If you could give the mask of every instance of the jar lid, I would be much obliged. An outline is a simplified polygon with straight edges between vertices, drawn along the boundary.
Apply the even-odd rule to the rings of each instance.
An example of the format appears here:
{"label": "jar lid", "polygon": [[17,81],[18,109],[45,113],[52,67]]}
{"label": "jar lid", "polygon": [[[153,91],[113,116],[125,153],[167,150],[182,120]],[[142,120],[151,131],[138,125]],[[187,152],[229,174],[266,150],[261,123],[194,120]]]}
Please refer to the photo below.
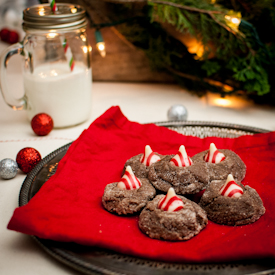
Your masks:
{"label": "jar lid", "polygon": [[23,12],[23,30],[31,29],[48,30],[56,29],[60,30],[62,29],[71,30],[86,27],[87,24],[86,11],[82,6],[78,5],[61,3],[56,3],[57,10],[53,13],[49,4],[45,4],[37,5],[26,8]]}

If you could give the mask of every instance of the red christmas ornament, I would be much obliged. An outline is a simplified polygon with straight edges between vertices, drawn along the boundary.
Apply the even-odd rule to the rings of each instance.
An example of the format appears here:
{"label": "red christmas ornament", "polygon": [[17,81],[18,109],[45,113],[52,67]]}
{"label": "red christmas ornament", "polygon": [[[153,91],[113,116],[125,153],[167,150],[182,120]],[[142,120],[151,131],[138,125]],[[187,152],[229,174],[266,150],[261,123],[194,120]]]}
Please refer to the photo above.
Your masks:
{"label": "red christmas ornament", "polygon": [[11,44],[17,43],[19,40],[19,34],[15,31],[10,31],[7,42]]}
{"label": "red christmas ornament", "polygon": [[48,114],[44,113],[39,113],[33,117],[31,122],[31,126],[34,132],[39,136],[44,136],[50,133],[53,128],[53,121],[51,117]]}
{"label": "red christmas ornament", "polygon": [[14,31],[15,30],[10,30],[6,28],[4,28],[0,30],[0,38],[1,40],[10,44],[13,44],[18,42],[19,40],[19,36],[18,32]]}
{"label": "red christmas ornament", "polygon": [[5,42],[7,42],[9,37],[10,31],[6,28],[4,28],[0,30],[0,39]]}
{"label": "red christmas ornament", "polygon": [[26,147],[26,148],[21,149],[18,153],[16,157],[16,161],[18,165],[18,166],[23,172],[27,174],[28,173],[33,169],[35,165],[37,165],[40,160],[41,160],[41,156],[39,152],[35,149],[30,147]]}

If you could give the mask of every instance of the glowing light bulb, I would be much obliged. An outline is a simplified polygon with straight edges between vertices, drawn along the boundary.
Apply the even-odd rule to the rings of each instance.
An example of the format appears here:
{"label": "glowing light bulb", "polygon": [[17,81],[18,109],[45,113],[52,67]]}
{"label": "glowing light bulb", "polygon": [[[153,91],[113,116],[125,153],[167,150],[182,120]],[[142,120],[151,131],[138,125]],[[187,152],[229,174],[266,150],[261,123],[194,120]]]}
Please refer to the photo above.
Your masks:
{"label": "glowing light bulb", "polygon": [[227,25],[231,28],[237,31],[239,26],[241,22],[241,14],[240,12],[228,11],[230,12],[226,15],[225,16],[225,20]]}
{"label": "glowing light bulb", "polygon": [[223,107],[228,107],[233,105],[231,100],[226,98],[217,98],[213,100],[215,105]]}
{"label": "glowing light bulb", "polygon": [[100,31],[98,30],[96,30],[95,33],[96,42],[96,46],[101,56],[104,57],[106,56],[105,43],[102,36]]}
{"label": "glowing light bulb", "polygon": [[226,15],[225,18],[227,20],[231,23],[236,27],[238,27],[241,21],[239,18]]}
{"label": "glowing light bulb", "polygon": [[105,47],[105,43],[103,42],[98,42],[96,45],[97,48],[102,57],[105,57],[106,55]]}
{"label": "glowing light bulb", "polygon": [[240,19],[235,17],[234,17],[232,18],[231,19],[232,23],[236,24],[237,25],[241,24],[240,23]]}
{"label": "glowing light bulb", "polygon": [[80,35],[81,40],[84,42],[86,42],[86,40],[87,40],[85,35],[81,34],[83,35]]}
{"label": "glowing light bulb", "polygon": [[83,48],[82,48],[84,53],[87,53],[88,51],[88,47],[87,46],[83,46]]}

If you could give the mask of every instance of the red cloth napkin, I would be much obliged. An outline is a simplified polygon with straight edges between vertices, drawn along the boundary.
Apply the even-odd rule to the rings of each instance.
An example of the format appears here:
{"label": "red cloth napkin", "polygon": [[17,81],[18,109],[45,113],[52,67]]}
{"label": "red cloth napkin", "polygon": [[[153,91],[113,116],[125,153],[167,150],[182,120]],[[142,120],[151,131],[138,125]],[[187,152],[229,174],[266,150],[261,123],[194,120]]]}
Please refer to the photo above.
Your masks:
{"label": "red cloth napkin", "polygon": [[[202,139],[195,137],[185,136],[163,127],[159,127],[153,124],[142,125],[128,120],[121,112],[119,107],[112,107],[90,125],[71,146],[66,154],[59,164],[56,174],[49,179],[27,205],[16,209],[8,225],[9,229],[36,236],[57,241],[74,242],[85,245],[98,246],[130,255],[152,259],[177,262],[217,262],[270,257],[274,258],[275,254],[275,212],[275,133],[248,135],[237,138],[217,138],[211,137]],[[208,148],[211,142],[215,143],[218,148],[230,149],[236,152],[247,165],[247,173],[243,183],[255,188],[263,200],[266,212],[258,221],[250,225],[235,227],[219,225],[209,221],[208,225],[196,237],[184,242],[173,242],[151,239],[140,231],[138,225],[138,216],[130,217],[117,216],[106,211],[103,207],[101,201],[105,186],[109,183],[119,181],[122,169],[126,160],[133,156],[143,152],[145,145],[149,144],[155,152],[162,154],[172,154],[177,152],[180,145],[184,144],[190,157]]]}

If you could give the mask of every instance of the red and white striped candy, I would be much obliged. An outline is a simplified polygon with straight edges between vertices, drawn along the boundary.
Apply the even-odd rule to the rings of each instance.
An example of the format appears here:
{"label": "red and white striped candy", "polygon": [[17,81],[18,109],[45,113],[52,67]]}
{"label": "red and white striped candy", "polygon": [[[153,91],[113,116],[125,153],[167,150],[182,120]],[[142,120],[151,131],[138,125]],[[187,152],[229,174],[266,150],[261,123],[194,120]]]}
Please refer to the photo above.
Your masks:
{"label": "red and white striped candy", "polygon": [[123,190],[131,190],[140,188],[142,184],[141,183],[137,177],[134,174],[131,167],[129,166],[127,166],[124,174],[120,181],[118,182],[117,187]]}
{"label": "red and white striped candy", "polygon": [[214,143],[211,143],[210,146],[209,150],[204,159],[206,162],[213,163],[219,163],[225,159],[225,155],[217,150],[217,149]]}
{"label": "red and white striped candy", "polygon": [[171,186],[168,191],[166,196],[160,199],[159,203],[158,204],[158,208],[164,210],[164,211],[173,212],[178,211],[184,207],[184,205],[181,199],[177,197],[173,188]]}
{"label": "red and white striped candy", "polygon": [[150,166],[151,164],[156,162],[160,160],[160,157],[154,153],[149,145],[146,145],[145,148],[145,154],[142,155],[140,159],[140,162],[147,166]]}
{"label": "red and white striped candy", "polygon": [[227,178],[226,182],[221,188],[219,192],[221,195],[229,197],[234,197],[236,198],[242,196],[243,192],[243,190],[234,180],[233,176],[230,173]]}
{"label": "red and white striped candy", "polygon": [[192,165],[193,162],[192,161],[190,157],[188,156],[184,146],[182,145],[181,145],[178,152],[170,161],[170,163],[174,164],[175,166],[182,167],[186,167]]}

